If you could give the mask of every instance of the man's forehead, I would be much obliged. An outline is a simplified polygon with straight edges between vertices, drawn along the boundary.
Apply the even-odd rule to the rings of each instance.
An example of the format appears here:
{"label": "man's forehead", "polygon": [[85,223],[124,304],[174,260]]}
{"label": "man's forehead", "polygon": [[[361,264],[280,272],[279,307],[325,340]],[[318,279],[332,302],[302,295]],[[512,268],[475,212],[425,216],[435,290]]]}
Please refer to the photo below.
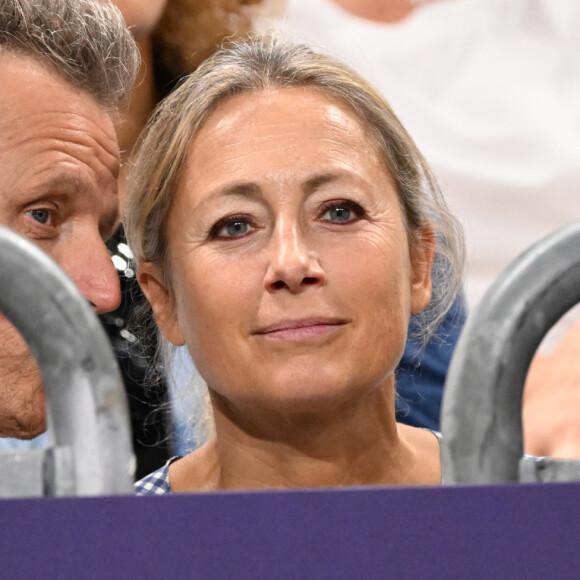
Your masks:
{"label": "man's forehead", "polygon": [[44,84],[52,81],[56,82],[60,81],[57,74],[48,70],[37,60],[29,56],[10,52],[0,52],[0,79],[2,90],[0,94],[0,102],[3,106],[14,105],[17,98],[23,95],[38,95],[38,83]]}
{"label": "man's forehead", "polygon": [[92,155],[116,177],[118,173],[119,151],[115,132],[111,115],[94,100],[92,96],[72,86],[68,82],[29,57],[16,56],[12,54],[0,53],[0,145],[0,150],[21,145],[30,147],[32,141],[44,139],[53,143],[55,149],[68,142],[90,150]]}
{"label": "man's forehead", "polygon": [[8,124],[11,117],[20,115],[25,118],[27,114],[40,114],[44,112],[59,111],[74,113],[80,111],[90,114],[106,125],[112,126],[112,114],[96,101],[92,95],[74,86],[51,67],[28,55],[19,55],[9,52],[0,52],[0,110],[3,114],[0,118],[0,123]]}

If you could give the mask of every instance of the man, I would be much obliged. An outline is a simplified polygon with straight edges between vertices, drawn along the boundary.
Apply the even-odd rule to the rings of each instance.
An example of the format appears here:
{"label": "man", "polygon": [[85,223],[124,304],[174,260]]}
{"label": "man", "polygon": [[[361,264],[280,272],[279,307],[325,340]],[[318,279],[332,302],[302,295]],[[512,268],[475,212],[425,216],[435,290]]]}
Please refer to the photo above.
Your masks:
{"label": "man", "polygon": [[[115,309],[120,301],[119,279],[104,243],[118,225],[117,177],[119,170],[119,153],[113,122],[117,107],[129,94],[139,65],[138,50],[118,11],[108,3],[94,0],[0,0],[0,185],[0,222],[35,242],[58,262],[78,286],[98,314]],[[45,402],[40,374],[22,338],[6,319],[0,316],[0,437],[32,438],[45,430]]]}

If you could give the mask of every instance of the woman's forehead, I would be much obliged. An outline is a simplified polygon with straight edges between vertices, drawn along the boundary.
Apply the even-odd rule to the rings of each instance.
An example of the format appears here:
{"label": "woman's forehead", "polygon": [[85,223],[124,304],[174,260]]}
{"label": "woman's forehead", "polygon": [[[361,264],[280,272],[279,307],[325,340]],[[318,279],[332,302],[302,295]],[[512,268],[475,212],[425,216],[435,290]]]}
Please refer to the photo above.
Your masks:
{"label": "woman's forehead", "polygon": [[334,140],[350,147],[362,147],[380,155],[377,137],[369,125],[350,106],[338,98],[315,88],[305,87],[284,87],[242,94],[229,98],[218,105],[201,125],[190,145],[190,151],[196,155],[205,152],[223,153],[221,148],[231,146],[242,141],[252,143],[259,149],[259,145],[269,141],[280,142],[287,137],[298,136]]}
{"label": "woman's forehead", "polygon": [[219,192],[245,190],[259,191],[262,187],[310,189],[308,184],[317,183],[323,178],[324,183],[375,183],[391,189],[393,180],[384,160],[384,156],[370,131],[349,108],[336,99],[316,91],[306,91],[285,88],[281,90],[248,94],[230,99],[212,113],[189,148],[175,195],[183,200],[185,191],[188,201],[196,206],[207,198],[221,197]]}

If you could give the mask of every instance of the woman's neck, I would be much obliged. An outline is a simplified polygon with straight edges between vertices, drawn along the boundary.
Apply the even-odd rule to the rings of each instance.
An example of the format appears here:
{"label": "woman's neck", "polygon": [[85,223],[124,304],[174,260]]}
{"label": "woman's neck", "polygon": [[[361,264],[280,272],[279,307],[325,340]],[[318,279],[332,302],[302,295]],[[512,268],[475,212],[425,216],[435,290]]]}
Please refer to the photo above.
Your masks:
{"label": "woman's neck", "polygon": [[184,460],[174,463],[170,475],[172,490],[178,491],[229,489],[297,488],[301,487],[414,484],[436,483],[440,480],[438,460],[438,444],[431,434],[396,424],[392,383],[369,394],[364,400],[342,405],[337,411],[324,414],[316,413],[278,416],[274,413],[266,417],[253,417],[242,409],[233,410],[219,398],[214,401],[214,413],[217,437],[204,448]]}

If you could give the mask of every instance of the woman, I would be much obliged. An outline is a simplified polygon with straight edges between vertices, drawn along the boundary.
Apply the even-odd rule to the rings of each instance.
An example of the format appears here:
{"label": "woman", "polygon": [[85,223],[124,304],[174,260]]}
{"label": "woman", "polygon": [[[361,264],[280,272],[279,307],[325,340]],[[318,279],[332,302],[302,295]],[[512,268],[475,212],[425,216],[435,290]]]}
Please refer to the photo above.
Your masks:
{"label": "woman", "polygon": [[460,229],[443,202],[424,160],[386,103],[365,81],[345,66],[310,49],[270,37],[226,47],[207,61],[159,107],[151,122],[130,177],[125,221],[129,242],[139,265],[138,278],[164,337],[174,345],[186,345],[209,390],[216,436],[195,452],[176,460],[137,485],[139,493],[311,486],[398,484],[434,484],[440,481],[439,442],[432,432],[395,423],[394,370],[403,352],[411,314],[427,340],[453,300],[459,286],[462,250]]}

